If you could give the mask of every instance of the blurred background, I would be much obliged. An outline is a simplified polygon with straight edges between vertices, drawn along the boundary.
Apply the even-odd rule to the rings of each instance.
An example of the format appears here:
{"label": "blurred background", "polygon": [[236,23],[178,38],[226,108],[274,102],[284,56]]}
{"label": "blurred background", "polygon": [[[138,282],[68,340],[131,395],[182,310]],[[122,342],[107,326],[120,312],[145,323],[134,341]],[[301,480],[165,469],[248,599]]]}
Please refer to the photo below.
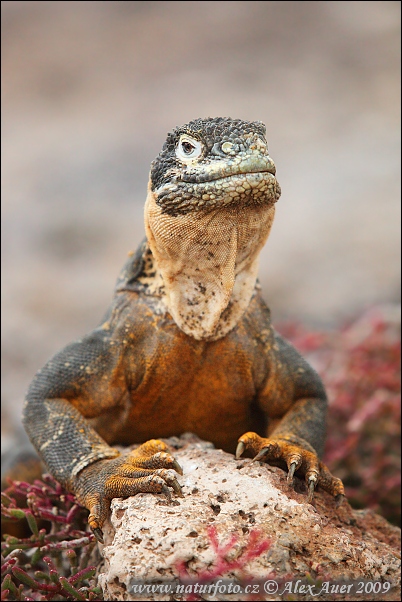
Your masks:
{"label": "blurred background", "polygon": [[399,181],[400,159],[400,3],[392,1],[276,2],[237,2],[3,1],[2,8],[3,125],[2,130],[2,200],[3,408],[6,443],[19,423],[24,394],[33,375],[55,351],[95,326],[109,303],[116,278],[129,250],[135,249],[144,235],[143,210],[150,163],[159,151],[169,129],[200,116],[226,116],[266,122],[270,153],[276,164],[282,192],[272,233],[261,257],[260,279],[275,322],[293,318],[313,327],[336,326],[376,303],[394,309],[400,300],[400,198]]}

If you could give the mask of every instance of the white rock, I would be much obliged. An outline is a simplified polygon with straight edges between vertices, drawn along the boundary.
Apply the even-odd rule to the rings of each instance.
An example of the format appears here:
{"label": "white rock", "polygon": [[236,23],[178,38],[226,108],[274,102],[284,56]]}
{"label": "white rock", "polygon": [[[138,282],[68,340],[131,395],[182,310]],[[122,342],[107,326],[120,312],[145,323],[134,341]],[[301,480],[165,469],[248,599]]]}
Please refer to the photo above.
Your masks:
{"label": "white rock", "polygon": [[[106,600],[186,600],[188,595],[182,591],[169,597],[164,593],[135,593],[134,584],[162,584],[174,587],[179,583],[179,565],[184,562],[188,573],[194,580],[207,569],[215,570],[218,556],[212,544],[210,528],[215,527],[221,547],[235,535],[238,540],[228,549],[229,569],[216,577],[238,583],[247,575],[260,580],[287,577],[287,581],[308,578],[334,581],[364,578],[371,580],[391,582],[393,587],[399,583],[398,529],[370,511],[352,511],[346,502],[339,510],[329,494],[317,491],[314,506],[307,503],[303,484],[297,478],[295,491],[287,486],[285,473],[281,469],[243,459],[239,460],[207,443],[188,435],[178,439],[173,438],[167,441],[181,447],[173,452],[185,472],[179,479],[185,498],[176,498],[169,504],[162,495],[142,494],[126,499],[113,499],[111,506],[111,520],[104,526],[105,544],[103,551],[106,566],[99,578]],[[258,541],[271,540],[270,548],[252,559],[240,570],[230,566],[231,559],[241,559],[253,531],[261,532]],[[202,595],[207,600],[242,600],[244,595],[218,593]],[[392,588],[392,593],[380,599],[400,599],[399,590]],[[358,599],[373,599],[372,595],[359,595]],[[316,600],[331,599],[322,595],[315,596]]]}

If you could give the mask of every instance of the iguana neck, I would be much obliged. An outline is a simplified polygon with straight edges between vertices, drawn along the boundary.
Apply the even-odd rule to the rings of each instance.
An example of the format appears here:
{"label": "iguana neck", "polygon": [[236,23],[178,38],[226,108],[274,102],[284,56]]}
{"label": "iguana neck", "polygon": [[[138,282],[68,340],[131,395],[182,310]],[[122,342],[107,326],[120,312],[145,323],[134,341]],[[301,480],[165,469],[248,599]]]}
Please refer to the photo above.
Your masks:
{"label": "iguana neck", "polygon": [[247,207],[233,206],[194,215],[190,214],[173,217],[164,213],[156,203],[152,192],[149,188],[145,209],[145,227],[156,270],[163,280],[165,292],[164,301],[169,312],[180,329],[197,340],[216,340],[223,337],[234,328],[246,310],[255,289],[258,266],[258,256],[269,234],[275,211],[274,206]]}

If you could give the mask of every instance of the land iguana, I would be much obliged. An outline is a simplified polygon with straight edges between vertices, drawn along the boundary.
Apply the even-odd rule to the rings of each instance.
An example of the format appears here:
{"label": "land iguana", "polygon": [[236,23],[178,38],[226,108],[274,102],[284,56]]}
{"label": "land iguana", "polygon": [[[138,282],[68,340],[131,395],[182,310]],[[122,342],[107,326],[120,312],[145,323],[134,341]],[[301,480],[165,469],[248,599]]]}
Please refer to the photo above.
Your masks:
{"label": "land iguana", "polygon": [[[23,422],[32,443],[54,477],[77,496],[78,501],[90,511],[88,522],[96,537],[102,542],[102,526],[107,516],[111,499],[146,492],[183,495],[175,475],[183,471],[161,439],[190,431],[239,457],[246,450],[256,458],[287,468],[290,483],[296,471],[305,478],[309,503],[317,484],[341,501],[345,495],[343,485],[319,459],[323,451],[327,405],[325,390],[318,375],[288,342],[275,332],[257,280],[258,256],[270,232],[280,191],[275,166],[268,153],[265,124],[228,118],[195,119],[169,133],[160,154],[152,161],[145,210],[146,239],[128,261],[120,274],[110,309],[97,328],[58,353],[35,375],[27,394]],[[136,444],[142,444],[130,453],[122,453],[111,446]]]}

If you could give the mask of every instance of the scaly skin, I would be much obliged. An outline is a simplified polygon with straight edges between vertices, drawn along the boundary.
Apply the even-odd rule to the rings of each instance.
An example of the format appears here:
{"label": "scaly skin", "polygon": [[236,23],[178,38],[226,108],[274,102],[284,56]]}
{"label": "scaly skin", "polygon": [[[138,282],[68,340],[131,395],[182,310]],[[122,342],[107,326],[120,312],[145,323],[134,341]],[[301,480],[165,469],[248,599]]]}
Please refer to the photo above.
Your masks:
{"label": "scaly skin", "polygon": [[[232,453],[242,454],[246,450],[258,458],[288,468],[290,482],[296,470],[307,479],[309,502],[317,484],[341,500],[344,492],[341,481],[333,476],[319,458],[323,450],[327,401],[320,378],[291,345],[273,331],[269,310],[262,300],[256,278],[258,254],[268,236],[280,190],[275,175],[275,167],[266,149],[265,128],[261,123],[219,118],[193,121],[169,134],[161,153],[152,164],[145,214],[147,239],[125,265],[117,283],[114,299],[102,323],[86,336],[63,349],[37,373],[29,389],[24,410],[24,424],[30,438],[51,473],[90,510],[89,523],[99,541],[112,497],[125,497],[140,492],[160,492],[170,497],[169,486],[180,496],[180,487],[174,474],[182,471],[158,437],[168,437],[190,431]],[[119,454],[113,444],[143,444],[131,454]]]}

